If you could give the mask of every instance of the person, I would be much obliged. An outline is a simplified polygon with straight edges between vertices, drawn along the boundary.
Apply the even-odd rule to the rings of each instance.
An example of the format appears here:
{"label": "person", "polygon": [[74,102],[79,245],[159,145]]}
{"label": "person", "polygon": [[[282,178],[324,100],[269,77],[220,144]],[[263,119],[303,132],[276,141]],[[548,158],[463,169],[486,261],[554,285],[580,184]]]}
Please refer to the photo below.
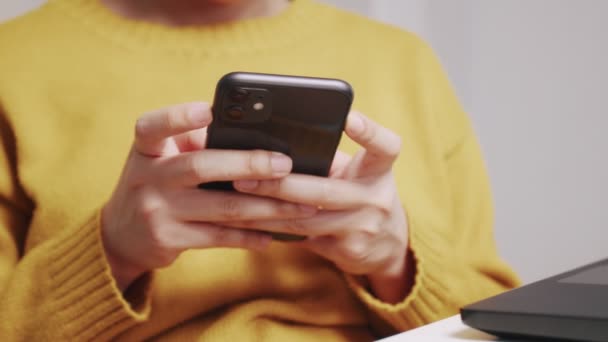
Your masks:
{"label": "person", "polygon": [[[457,313],[460,306],[518,285],[517,277],[497,254],[492,229],[492,208],[488,182],[473,130],[431,48],[415,35],[311,0],[150,0],[51,0],[35,11],[0,26],[0,334],[5,341],[92,340],[364,341],[402,331]],[[205,148],[206,128],[212,119],[209,104],[217,79],[232,70],[336,78],[351,82],[356,94],[351,114],[329,178],[291,173],[292,161],[285,155],[263,151],[222,151]],[[233,180],[237,191],[223,192],[196,189],[200,182]],[[308,239],[291,243],[272,241],[264,231],[303,234]]]}

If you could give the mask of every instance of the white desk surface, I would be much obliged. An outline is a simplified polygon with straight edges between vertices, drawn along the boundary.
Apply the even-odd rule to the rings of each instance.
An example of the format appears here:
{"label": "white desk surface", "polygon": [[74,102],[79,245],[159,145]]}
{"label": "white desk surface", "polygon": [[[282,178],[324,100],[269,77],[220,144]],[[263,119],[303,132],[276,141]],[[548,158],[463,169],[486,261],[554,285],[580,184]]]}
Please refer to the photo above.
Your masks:
{"label": "white desk surface", "polygon": [[484,341],[491,341],[514,342],[516,340],[500,340],[496,337],[471,328],[463,324],[459,314],[446,319],[412,330],[396,335],[380,340],[382,342],[424,341],[443,342],[457,342],[473,341],[477,342]]}

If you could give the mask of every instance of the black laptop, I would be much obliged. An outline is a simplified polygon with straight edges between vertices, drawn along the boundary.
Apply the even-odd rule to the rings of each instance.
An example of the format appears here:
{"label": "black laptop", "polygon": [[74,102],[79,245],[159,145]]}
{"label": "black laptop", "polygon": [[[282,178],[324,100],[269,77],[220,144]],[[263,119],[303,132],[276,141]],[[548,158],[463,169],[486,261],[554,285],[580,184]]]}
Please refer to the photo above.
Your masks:
{"label": "black laptop", "polygon": [[461,315],[463,322],[471,327],[505,338],[552,339],[575,341],[597,341],[608,342],[608,258],[595,263],[534,283],[518,288],[462,308]]}

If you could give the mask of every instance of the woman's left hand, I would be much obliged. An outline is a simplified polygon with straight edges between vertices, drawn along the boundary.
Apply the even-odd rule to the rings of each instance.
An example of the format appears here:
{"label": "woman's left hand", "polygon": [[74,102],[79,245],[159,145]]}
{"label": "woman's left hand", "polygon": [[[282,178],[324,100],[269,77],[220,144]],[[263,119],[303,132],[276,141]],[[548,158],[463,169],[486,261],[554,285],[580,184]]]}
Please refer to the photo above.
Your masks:
{"label": "woman's left hand", "polygon": [[408,228],[406,216],[398,195],[391,167],[401,151],[401,140],[399,136],[359,113],[354,112],[349,115],[345,130],[347,135],[363,148],[353,158],[341,152],[337,153],[329,178],[298,174],[291,174],[283,178],[272,180],[247,180],[234,182],[235,188],[240,192],[276,198],[284,201],[316,206],[320,210],[311,218],[266,221],[232,222],[231,226],[307,236],[306,240],[296,243],[332,261],[339,268],[349,274],[365,276],[369,282],[373,292],[381,300],[394,303],[404,299],[412,282],[412,262],[408,252]]}

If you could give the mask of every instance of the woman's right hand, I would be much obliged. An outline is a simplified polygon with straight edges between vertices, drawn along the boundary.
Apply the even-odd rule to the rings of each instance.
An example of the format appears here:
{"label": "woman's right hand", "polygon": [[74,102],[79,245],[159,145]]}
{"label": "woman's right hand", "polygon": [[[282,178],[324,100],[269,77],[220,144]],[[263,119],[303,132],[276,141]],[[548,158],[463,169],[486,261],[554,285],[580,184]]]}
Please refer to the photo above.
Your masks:
{"label": "woman's right hand", "polygon": [[201,102],[179,105],[145,114],[138,119],[135,129],[135,140],[117,187],[102,211],[102,237],[107,258],[118,286],[123,291],[137,278],[147,271],[170,265],[182,251],[195,248],[232,247],[260,250],[268,245],[271,239],[269,235],[259,232],[225,227],[222,223],[229,221],[300,218],[314,216],[316,208],[277,200],[232,192],[205,190],[198,189],[197,184],[214,181],[229,181],[243,179],[271,179],[285,177],[291,170],[292,162],[286,155],[264,151],[240,151],[205,149],[206,128],[213,118],[209,106]]}

